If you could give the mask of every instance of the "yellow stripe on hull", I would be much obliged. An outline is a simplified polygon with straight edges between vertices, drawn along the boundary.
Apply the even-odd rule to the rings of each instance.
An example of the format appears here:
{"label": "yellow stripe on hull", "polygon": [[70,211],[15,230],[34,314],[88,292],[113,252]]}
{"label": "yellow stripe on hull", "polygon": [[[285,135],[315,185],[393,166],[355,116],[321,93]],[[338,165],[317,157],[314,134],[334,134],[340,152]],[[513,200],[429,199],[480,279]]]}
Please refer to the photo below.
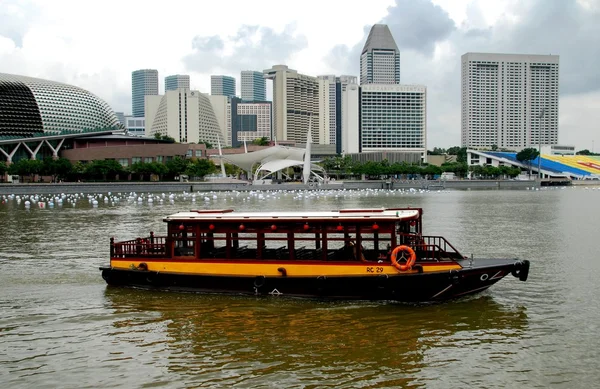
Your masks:
{"label": "yellow stripe on hull", "polygon": [[[149,271],[171,273],[223,276],[253,277],[258,276],[279,276],[283,274],[277,269],[284,268],[288,277],[333,276],[356,276],[385,274],[390,275],[418,273],[415,269],[408,272],[401,272],[390,264],[365,264],[355,265],[333,264],[313,264],[272,262],[268,263],[245,263],[225,262],[221,263],[209,262],[195,262],[151,261],[145,262],[142,258],[135,261],[114,259],[110,262],[112,267],[118,269],[136,269],[142,262],[146,264]],[[459,264],[439,264],[423,265],[423,273],[430,273],[443,272],[462,269]]]}

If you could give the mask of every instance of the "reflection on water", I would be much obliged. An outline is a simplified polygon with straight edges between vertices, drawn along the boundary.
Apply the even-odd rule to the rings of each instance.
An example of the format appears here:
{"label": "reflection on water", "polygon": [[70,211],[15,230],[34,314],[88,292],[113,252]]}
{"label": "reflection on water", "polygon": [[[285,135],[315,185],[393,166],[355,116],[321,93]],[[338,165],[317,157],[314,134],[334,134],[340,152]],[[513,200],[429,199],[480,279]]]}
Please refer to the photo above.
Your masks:
{"label": "reflection on water", "polygon": [[[173,203],[102,202],[96,208],[83,200],[72,206],[28,210],[13,200],[0,205],[0,383],[6,388],[191,387],[280,387],[303,388],[326,387],[425,387],[430,388],[595,387],[600,380],[600,262],[597,258],[600,223],[599,191],[580,189],[533,191],[461,191],[414,193],[379,191],[285,192],[260,194],[236,192],[212,194],[195,202],[180,195]],[[107,288],[97,268],[108,263],[108,238],[131,239],[149,232],[164,233],[164,215],[195,208],[232,208],[240,210],[324,210],[344,208],[422,206],[425,233],[444,236],[465,255],[518,257],[531,260],[530,278],[525,284],[509,276],[480,296],[441,304],[425,305],[361,302],[329,302],[271,297],[261,298],[165,293]]]}
{"label": "reflection on water", "polygon": [[[311,300],[237,297],[150,292],[127,289],[106,288],[107,307],[123,318],[112,323],[118,334],[127,335],[129,344],[138,348],[158,350],[167,356],[167,370],[186,376],[185,381],[194,384],[216,384],[226,387],[238,385],[256,386],[270,382],[279,382],[282,386],[327,384],[336,387],[352,387],[358,383],[391,387],[427,380],[426,371],[454,363],[440,350],[444,348],[481,347],[493,343],[496,349],[515,344],[527,325],[526,309],[522,307],[503,307],[487,296],[445,304],[415,306],[391,303],[349,302],[323,302]],[[430,378],[441,379],[433,374]]]}

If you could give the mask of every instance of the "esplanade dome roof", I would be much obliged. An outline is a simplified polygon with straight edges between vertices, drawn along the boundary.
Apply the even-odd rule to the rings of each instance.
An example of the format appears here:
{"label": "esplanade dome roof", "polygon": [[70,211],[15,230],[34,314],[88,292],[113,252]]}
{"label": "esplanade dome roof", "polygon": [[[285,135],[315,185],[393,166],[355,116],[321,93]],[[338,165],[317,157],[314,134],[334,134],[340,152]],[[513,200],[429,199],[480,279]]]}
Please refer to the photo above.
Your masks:
{"label": "esplanade dome roof", "polygon": [[106,102],[88,91],[78,87],[48,80],[10,74],[0,73],[0,135],[18,135],[29,136],[40,133],[55,133],[59,131],[79,131],[96,129],[116,128],[119,122],[114,112]]}

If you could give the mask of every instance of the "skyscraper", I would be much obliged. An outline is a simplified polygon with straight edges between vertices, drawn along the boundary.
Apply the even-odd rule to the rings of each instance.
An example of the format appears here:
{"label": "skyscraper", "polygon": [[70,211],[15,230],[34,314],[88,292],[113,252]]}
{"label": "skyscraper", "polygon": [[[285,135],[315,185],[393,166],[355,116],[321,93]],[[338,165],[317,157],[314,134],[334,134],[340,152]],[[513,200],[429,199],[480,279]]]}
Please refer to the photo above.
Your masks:
{"label": "skyscraper", "polygon": [[272,139],[272,126],[271,113],[272,103],[264,101],[260,102],[246,102],[238,98],[232,98],[229,105],[229,115],[231,119],[228,124],[228,132],[231,138],[231,146],[236,147],[241,146],[245,140],[249,143],[258,138],[263,138]]}
{"label": "skyscraper", "polygon": [[554,145],[558,143],[558,101],[559,79],[559,55],[533,55],[478,53],[466,53],[461,58],[462,81],[461,86],[461,143],[463,147],[488,147],[495,146],[516,150],[541,144],[546,145]]}
{"label": "skyscraper", "polygon": [[190,75],[181,75],[172,75],[165,77],[165,92],[171,90],[176,90],[182,88],[186,89],[190,89]]}
{"label": "skyscraper", "polygon": [[319,80],[315,77],[300,74],[295,70],[290,69],[285,65],[276,65],[271,69],[264,70],[265,78],[273,80],[273,132],[277,140],[284,140],[305,143],[310,122],[313,143],[319,143],[319,134],[317,130],[319,122]]}
{"label": "skyscraper", "polygon": [[266,101],[266,80],[265,80],[262,72],[254,71],[241,71],[241,99],[244,101]]}
{"label": "skyscraper", "polygon": [[235,78],[229,76],[221,75],[211,75],[211,95],[219,95],[231,97],[236,97],[236,85]]}
{"label": "skyscraper", "polygon": [[154,69],[140,69],[132,72],[132,113],[134,117],[145,117],[144,100],[144,96],[149,95],[158,95],[158,71]]}
{"label": "skyscraper", "polygon": [[361,53],[360,62],[360,81],[361,85],[372,84],[400,84],[400,53],[388,26],[383,24],[375,24],[371,29],[365,44]]}
{"label": "skyscraper", "polygon": [[419,162],[420,156],[426,154],[426,87],[421,85],[392,85],[372,84],[362,86],[360,103],[361,119],[360,144],[361,152],[384,151],[396,151],[414,154],[412,162]]}
{"label": "skyscraper", "polygon": [[146,117],[146,135],[151,136],[156,134],[167,135],[182,143],[191,143],[208,142],[215,145],[219,142],[223,143],[223,137],[212,105],[208,96],[196,90],[180,89],[165,92],[163,96],[154,96],[147,99],[148,111]]}
{"label": "skyscraper", "polygon": [[338,116],[338,103],[341,103],[337,97],[336,90],[336,79],[335,75],[321,75],[317,77],[319,81],[319,135],[320,143],[325,144],[336,144],[336,139]]}
{"label": "skyscraper", "polygon": [[[345,115],[344,108],[344,98],[348,95],[344,93],[350,84],[357,84],[357,76],[352,76],[344,75],[337,77],[334,75],[322,75],[317,77],[319,81],[319,136],[321,144],[336,144],[336,152],[342,153],[344,149],[342,143],[343,134],[347,134],[349,129],[344,122],[350,120],[349,116]],[[358,110],[358,100],[356,100],[356,107]],[[358,137],[355,141],[358,142]]]}

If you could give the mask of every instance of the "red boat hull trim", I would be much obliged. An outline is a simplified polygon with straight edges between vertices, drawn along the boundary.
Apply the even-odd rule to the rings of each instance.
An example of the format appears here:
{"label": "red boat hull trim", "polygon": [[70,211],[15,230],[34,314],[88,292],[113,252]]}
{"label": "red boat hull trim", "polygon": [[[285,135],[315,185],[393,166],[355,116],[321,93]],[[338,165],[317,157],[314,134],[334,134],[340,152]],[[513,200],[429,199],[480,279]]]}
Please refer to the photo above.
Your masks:
{"label": "red boat hull trim", "polygon": [[121,269],[102,267],[102,276],[108,285],[140,288],[158,290],[212,293],[306,297],[333,299],[386,300],[405,302],[427,302],[448,300],[482,292],[509,274],[513,275],[523,281],[527,280],[530,265],[528,260],[488,259],[480,259],[472,262],[468,260],[458,261],[464,268],[445,272],[401,274],[393,275],[386,274],[362,276],[329,276],[307,277],[269,276],[217,276],[159,272],[137,269]]}

